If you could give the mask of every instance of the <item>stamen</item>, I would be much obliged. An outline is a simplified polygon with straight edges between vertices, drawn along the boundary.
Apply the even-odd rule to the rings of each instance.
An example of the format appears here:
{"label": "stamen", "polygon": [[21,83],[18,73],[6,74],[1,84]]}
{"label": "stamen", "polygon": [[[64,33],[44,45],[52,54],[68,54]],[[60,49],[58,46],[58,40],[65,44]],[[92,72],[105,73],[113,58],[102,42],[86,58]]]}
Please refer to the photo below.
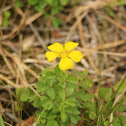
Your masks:
{"label": "stamen", "polygon": [[65,50],[67,56],[68,53],[68,50]]}
{"label": "stamen", "polygon": [[63,54],[63,53],[61,50],[59,54],[60,56],[61,58]]}
{"label": "stamen", "polygon": [[63,52],[61,50],[60,52],[61,56]]}

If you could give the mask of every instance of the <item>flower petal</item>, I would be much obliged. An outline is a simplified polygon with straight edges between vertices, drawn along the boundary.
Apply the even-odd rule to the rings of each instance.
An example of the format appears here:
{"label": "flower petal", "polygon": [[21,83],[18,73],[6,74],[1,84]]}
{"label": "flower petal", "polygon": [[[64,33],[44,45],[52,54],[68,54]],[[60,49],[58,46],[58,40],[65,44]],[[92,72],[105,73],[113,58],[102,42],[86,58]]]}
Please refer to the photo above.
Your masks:
{"label": "flower petal", "polygon": [[48,61],[52,61],[57,57],[59,57],[59,54],[55,52],[48,51],[47,53],[46,51],[46,57]]}
{"label": "flower petal", "polygon": [[59,65],[59,67],[61,70],[65,70],[70,69],[74,66],[74,63],[70,58],[66,57],[65,58],[61,58]]}
{"label": "flower petal", "polygon": [[72,51],[68,54],[68,58],[69,57],[75,61],[75,62],[79,62],[82,58],[83,56],[81,52],[77,51]]}
{"label": "flower petal", "polygon": [[59,43],[57,42],[49,46],[48,47],[49,50],[60,53],[62,50],[63,52],[63,46]]}
{"label": "flower petal", "polygon": [[73,42],[69,41],[71,42],[65,43],[65,51],[69,52],[70,51],[77,46],[78,46],[78,43]]}

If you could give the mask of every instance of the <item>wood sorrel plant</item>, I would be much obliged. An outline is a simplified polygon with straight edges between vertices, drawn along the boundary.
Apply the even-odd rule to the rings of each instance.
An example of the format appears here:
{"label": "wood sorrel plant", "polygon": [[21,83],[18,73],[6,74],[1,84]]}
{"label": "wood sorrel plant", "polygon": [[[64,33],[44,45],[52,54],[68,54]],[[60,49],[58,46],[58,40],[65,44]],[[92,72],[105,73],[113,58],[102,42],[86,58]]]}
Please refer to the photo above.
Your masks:
{"label": "wood sorrel plant", "polygon": [[[37,118],[36,116],[36,120],[41,126],[46,126],[44,125],[51,126],[60,126],[58,125],[65,126],[69,126],[71,121],[74,124],[78,124],[76,123],[80,120],[80,116],[81,110],[83,107],[88,107],[81,103],[85,102],[83,101],[88,101],[88,103],[90,103],[94,96],[93,94],[89,94],[85,92],[85,90],[92,86],[93,83],[92,80],[86,78],[87,74],[87,71],[86,71],[82,73],[77,72],[79,76],[77,76],[74,74],[70,74],[65,71],[60,70],[58,64],[54,69],[50,71],[46,69],[43,73],[36,85],[37,85],[37,92],[39,92],[41,96],[41,98],[40,98],[36,95],[32,95],[34,96],[30,98],[30,101],[33,101],[33,105],[40,109],[36,112]],[[90,108],[90,115],[92,119],[95,119],[95,103],[94,103],[90,105],[94,108]],[[37,121],[38,120],[39,118],[39,121]],[[81,87],[82,85],[82,89]]]}
{"label": "wood sorrel plant", "polygon": [[[39,108],[39,109],[36,113],[37,117],[36,118],[37,123],[41,125],[54,126],[59,126],[57,125],[65,126],[69,126],[71,121],[73,124],[77,124],[80,119],[81,109],[84,107],[88,107],[83,104],[81,104],[85,101],[89,101],[90,103],[94,96],[95,95],[91,94],[85,93],[85,90],[92,86],[93,82],[91,79],[87,79],[86,77],[87,75],[87,71],[81,72],[83,73],[77,72],[78,76],[74,74],[69,74],[68,71],[64,71],[64,70],[71,69],[74,65],[73,61],[78,62],[80,61],[82,57],[82,53],[78,51],[70,51],[78,45],[78,43],[71,42],[67,42],[64,47],[59,43],[55,43],[52,45],[48,46],[48,50],[52,50],[46,53],[46,56],[49,61],[53,61],[56,57],[61,57],[60,63],[54,69],[49,71],[47,68],[42,74],[36,85],[37,85],[37,92],[42,96],[40,97],[36,96],[38,95],[33,95],[30,99],[35,107]],[[94,107],[93,112],[91,109],[90,117],[95,120],[95,103],[92,104],[93,109]]]}
{"label": "wood sorrel plant", "polygon": [[[32,102],[33,106],[37,108],[39,108],[38,109],[35,114],[36,114],[36,120],[37,126],[46,126],[44,125],[51,126],[68,126],[71,124],[69,123],[77,124],[80,119],[81,115],[82,108],[85,108],[85,113],[86,111],[87,116],[94,120],[96,115],[95,112],[95,102],[92,102],[93,97],[94,99],[94,94],[89,93],[85,91],[94,84],[92,80],[87,78],[88,72],[85,70],[84,72],[80,72],[76,71],[76,74],[72,74],[65,70],[71,69],[74,65],[73,61],[78,62],[80,61],[82,57],[82,53],[78,51],[70,51],[77,46],[78,46],[78,43],[71,42],[67,42],[63,47],[60,43],[55,43],[52,45],[48,46],[49,51],[46,54],[47,59],[50,61],[54,60],[57,57],[61,57],[60,63],[54,69],[50,70],[47,67],[44,71],[36,84],[37,86],[37,90],[36,90],[39,94],[39,96],[32,91],[31,89],[27,88],[25,92],[26,93],[21,94],[21,91],[21,89],[16,92],[17,96],[21,95],[19,100],[23,101],[27,101]],[[23,88],[22,92],[24,92]]]}
{"label": "wood sorrel plant", "polygon": [[[37,126],[70,126],[71,123],[81,125],[81,123],[86,126],[109,126],[112,122],[114,126],[125,126],[126,122],[126,117],[118,114],[122,112],[122,111],[126,112],[126,103],[124,102],[125,98],[124,93],[126,89],[125,86],[125,81],[126,77],[115,86],[115,91],[112,96],[112,88],[103,88],[99,87],[98,96],[101,102],[100,107],[96,107],[96,102],[94,98],[94,94],[88,92],[88,88],[92,87],[93,83],[92,79],[87,78],[88,73],[87,71],[81,72],[76,71],[74,75],[65,70],[71,69],[74,65],[73,61],[78,62],[82,59],[82,54],[78,51],[70,51],[78,45],[78,43],[68,42],[63,47],[60,43],[55,43],[52,45],[48,46],[49,51],[46,54],[46,56],[49,61],[53,61],[57,57],[61,57],[60,63],[54,69],[50,70],[47,68],[40,74],[41,76],[36,84],[36,92],[33,88],[29,88],[23,89],[25,88],[16,89],[16,94],[22,102],[31,102],[35,108],[39,108],[36,112],[36,122]],[[121,91],[121,95],[119,95],[120,99],[118,97],[118,103],[115,97]],[[115,98],[116,104],[112,102]],[[103,100],[105,104],[103,104]],[[109,117],[114,117],[112,118]]]}

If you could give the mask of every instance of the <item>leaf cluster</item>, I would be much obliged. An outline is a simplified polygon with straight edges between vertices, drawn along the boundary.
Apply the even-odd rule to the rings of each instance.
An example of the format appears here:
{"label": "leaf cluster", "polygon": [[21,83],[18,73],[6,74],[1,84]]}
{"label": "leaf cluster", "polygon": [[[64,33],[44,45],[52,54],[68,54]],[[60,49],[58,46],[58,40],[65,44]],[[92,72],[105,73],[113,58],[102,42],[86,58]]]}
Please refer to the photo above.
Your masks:
{"label": "leaf cluster", "polygon": [[[45,18],[46,17],[51,17],[52,23],[55,28],[59,27],[62,23],[62,20],[61,19],[56,17],[56,14],[60,13],[64,8],[67,4],[73,5],[72,4],[72,0],[71,1],[69,0],[28,0],[27,3],[27,4],[32,6],[37,12],[40,12],[44,13]],[[24,6],[23,2],[20,0],[16,0],[16,6],[20,7],[20,8]],[[47,10],[47,7],[49,11],[45,11]]]}
{"label": "leaf cluster", "polygon": [[[76,71],[76,74],[72,74],[65,71],[60,70],[58,64],[54,69],[50,70],[46,68],[43,73],[40,74],[41,76],[36,84],[37,88],[36,90],[40,95],[40,97],[33,92],[30,88],[22,89],[24,88],[18,89],[16,90],[16,94],[20,100],[20,101],[25,102],[31,102],[34,107],[38,108],[38,109],[35,114],[36,114],[36,121],[38,125],[39,126],[69,126],[71,123],[77,125],[80,119],[83,123],[83,125],[91,126],[95,126],[97,124],[101,126],[106,126],[110,125],[110,114],[113,113],[113,125],[116,126],[122,126],[126,124],[125,120],[125,116],[121,115],[122,112],[126,112],[126,105],[124,101],[126,97],[126,96],[122,97],[113,107],[113,101],[117,92],[121,93],[124,88],[125,84],[124,77],[124,79],[115,85],[115,91],[114,95],[111,88],[99,88],[98,95],[101,101],[100,108],[101,106],[101,109],[98,113],[97,102],[93,93],[89,93],[87,90],[93,86],[93,82],[91,79],[87,78],[88,72],[85,70],[84,72],[80,72]],[[97,123],[97,118],[100,117],[100,123]]]}
{"label": "leaf cluster", "polygon": [[5,11],[3,16],[4,16],[2,24],[2,26],[7,27],[8,27],[9,23],[9,19],[11,15],[11,12],[9,11]]}
{"label": "leaf cluster", "polygon": [[53,70],[49,70],[48,67],[41,75],[43,76],[41,76],[36,84],[37,85],[37,89],[36,91],[42,96],[40,97],[39,97],[35,94],[29,88],[25,89],[25,91],[22,89],[16,91],[17,96],[19,97],[21,101],[25,102],[30,101],[28,102],[32,102],[33,106],[39,109],[36,113],[36,122],[39,118],[38,124],[42,125],[53,126],[53,125],[58,126],[58,125],[65,126],[69,126],[71,121],[73,124],[77,124],[80,119],[81,111],[85,110],[89,110],[88,113],[88,117],[93,120],[94,120],[96,115],[95,110],[95,102],[91,102],[94,97],[94,95],[87,92],[85,91],[89,88],[92,87],[93,83],[94,82],[90,79],[86,78],[88,74],[87,71],[80,73],[82,72],[77,72],[77,75],[73,74],[70,73],[70,74],[65,71],[60,70],[58,64]]}
{"label": "leaf cluster", "polygon": [[[100,88],[98,93],[98,97],[100,98],[102,102],[105,101],[106,101],[106,104],[104,105],[101,104],[101,109],[99,113],[98,112],[97,117],[100,117],[100,123],[97,122],[98,126],[100,125],[101,126],[110,126],[108,125],[113,124],[113,126],[124,126],[126,125],[125,118],[126,120],[126,116],[121,114],[124,112],[125,114],[126,110],[126,103],[125,101],[126,97],[124,93],[123,93],[125,89],[126,81],[125,82],[126,76],[122,79],[124,80],[119,81],[114,87],[115,92],[113,93],[112,94],[112,89],[110,88]],[[112,122],[110,122],[110,117],[112,113]],[[115,98],[116,94],[117,96],[115,100]]]}

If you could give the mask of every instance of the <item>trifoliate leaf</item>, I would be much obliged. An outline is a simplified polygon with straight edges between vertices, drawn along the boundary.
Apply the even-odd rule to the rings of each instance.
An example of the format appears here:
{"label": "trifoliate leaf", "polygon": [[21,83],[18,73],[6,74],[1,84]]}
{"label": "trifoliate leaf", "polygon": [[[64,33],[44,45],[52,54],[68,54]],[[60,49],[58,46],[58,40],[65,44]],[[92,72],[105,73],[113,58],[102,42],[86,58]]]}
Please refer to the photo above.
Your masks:
{"label": "trifoliate leaf", "polygon": [[44,101],[43,99],[42,106],[43,106],[45,110],[50,110],[53,106],[53,104],[51,100],[49,99],[45,99]]}
{"label": "trifoliate leaf", "polygon": [[66,86],[65,80],[60,76],[61,77],[57,77],[58,83],[62,88],[65,88]]}
{"label": "trifoliate leaf", "polygon": [[53,17],[52,19],[52,23],[55,28],[58,28],[62,23],[61,19],[57,18],[58,17]]}
{"label": "trifoliate leaf", "polygon": [[67,87],[66,89],[66,93],[67,97],[71,96],[72,92],[73,94],[74,88],[75,87]]}
{"label": "trifoliate leaf", "polygon": [[58,126],[60,125],[56,122],[58,121],[55,121],[53,118],[51,121],[50,119],[47,123],[47,126]]}
{"label": "trifoliate leaf", "polygon": [[56,77],[55,73],[51,72],[53,71],[49,71],[44,75],[48,78],[53,79]]}
{"label": "trifoliate leaf", "polygon": [[61,112],[61,120],[62,122],[66,122],[68,120],[68,116],[65,112]]}
{"label": "trifoliate leaf", "polygon": [[110,124],[110,121],[104,121],[104,125],[107,126]]}
{"label": "trifoliate leaf", "polygon": [[57,117],[57,113],[50,112],[49,114],[48,112],[48,117],[47,118],[48,120],[55,119]]}
{"label": "trifoliate leaf", "polygon": [[89,118],[93,120],[95,120],[96,116],[96,113],[95,112],[91,112],[90,114],[89,112]]}
{"label": "trifoliate leaf", "polygon": [[111,97],[112,93],[112,89],[110,88],[100,88],[98,94],[99,97],[106,100],[106,101],[110,101],[109,100]]}
{"label": "trifoliate leaf", "polygon": [[64,108],[65,108],[64,102],[61,102],[59,105],[59,110],[60,112],[64,112]]}
{"label": "trifoliate leaf", "polygon": [[60,0],[60,4],[63,6],[64,6],[70,1],[68,0]]}
{"label": "trifoliate leaf", "polygon": [[65,100],[66,94],[64,89],[60,89],[59,91],[59,95],[62,100]]}
{"label": "trifoliate leaf", "polygon": [[78,115],[70,115],[71,122],[74,124],[77,124],[80,118]]}
{"label": "trifoliate leaf", "polygon": [[38,1],[40,0],[28,0],[28,2],[29,4],[34,6],[35,5],[40,2]]}
{"label": "trifoliate leaf", "polygon": [[67,80],[67,81],[72,83],[77,84],[78,79],[76,75],[74,74],[69,74]]}
{"label": "trifoliate leaf", "polygon": [[54,99],[56,94],[54,89],[52,88],[51,88],[47,90],[47,95],[52,99]]}
{"label": "trifoliate leaf", "polygon": [[45,83],[46,84],[39,84],[38,87],[37,91],[40,92],[38,91],[43,91],[48,89],[49,87],[49,85]]}
{"label": "trifoliate leaf", "polygon": [[61,70],[60,69],[58,64],[55,68],[55,71],[56,75],[60,75]]}
{"label": "trifoliate leaf", "polygon": [[89,112],[95,112],[96,110],[96,102],[93,102],[89,104]]}
{"label": "trifoliate leaf", "polygon": [[66,99],[65,103],[71,106],[75,106],[76,104],[76,102],[77,100],[73,98],[68,98],[70,99]]}
{"label": "trifoliate leaf", "polygon": [[93,81],[90,79],[84,79],[81,84],[83,89],[87,90],[90,86],[91,88],[93,84]]}
{"label": "trifoliate leaf", "polygon": [[89,94],[84,95],[84,96],[83,100],[86,101],[90,101],[94,98],[94,94],[91,93]]}

